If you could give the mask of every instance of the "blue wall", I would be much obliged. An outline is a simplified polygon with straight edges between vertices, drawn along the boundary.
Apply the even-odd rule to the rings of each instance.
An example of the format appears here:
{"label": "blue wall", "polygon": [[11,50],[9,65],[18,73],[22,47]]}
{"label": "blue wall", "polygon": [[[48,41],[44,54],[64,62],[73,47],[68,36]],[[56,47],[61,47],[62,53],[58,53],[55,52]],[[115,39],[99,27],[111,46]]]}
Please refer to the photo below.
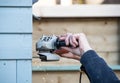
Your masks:
{"label": "blue wall", "polygon": [[32,83],[32,67],[31,63],[32,57],[32,0],[0,0],[0,83]]}

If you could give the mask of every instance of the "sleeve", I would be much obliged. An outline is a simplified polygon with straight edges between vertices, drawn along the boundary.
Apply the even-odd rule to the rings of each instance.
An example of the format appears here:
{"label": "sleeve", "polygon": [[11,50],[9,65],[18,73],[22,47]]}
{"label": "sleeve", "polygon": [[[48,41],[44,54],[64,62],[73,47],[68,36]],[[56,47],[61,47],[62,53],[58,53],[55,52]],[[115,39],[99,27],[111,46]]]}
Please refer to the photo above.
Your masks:
{"label": "sleeve", "polygon": [[81,63],[85,69],[85,73],[86,73],[91,83],[120,83],[119,79],[117,77],[113,71],[106,63],[103,59],[99,57],[95,51],[91,50],[90,50],[85,53],[83,55],[80,60]]}

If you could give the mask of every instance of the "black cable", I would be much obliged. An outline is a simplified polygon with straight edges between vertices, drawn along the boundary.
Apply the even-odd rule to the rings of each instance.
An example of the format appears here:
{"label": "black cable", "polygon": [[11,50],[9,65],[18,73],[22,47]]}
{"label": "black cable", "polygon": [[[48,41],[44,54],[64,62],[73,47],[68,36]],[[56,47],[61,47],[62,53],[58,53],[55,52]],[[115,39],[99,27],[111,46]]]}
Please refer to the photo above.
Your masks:
{"label": "black cable", "polygon": [[80,71],[80,74],[79,83],[81,83],[82,77],[82,72],[84,71]]}
{"label": "black cable", "polygon": [[80,68],[81,69],[80,74],[79,83],[81,83],[82,77],[82,73],[84,72],[86,74],[90,81],[91,81],[89,76],[85,69],[85,68],[82,64]]}
{"label": "black cable", "polygon": [[80,74],[79,83],[83,82],[81,81],[82,79],[82,74],[85,70],[84,66],[82,65],[81,64],[80,70]]}

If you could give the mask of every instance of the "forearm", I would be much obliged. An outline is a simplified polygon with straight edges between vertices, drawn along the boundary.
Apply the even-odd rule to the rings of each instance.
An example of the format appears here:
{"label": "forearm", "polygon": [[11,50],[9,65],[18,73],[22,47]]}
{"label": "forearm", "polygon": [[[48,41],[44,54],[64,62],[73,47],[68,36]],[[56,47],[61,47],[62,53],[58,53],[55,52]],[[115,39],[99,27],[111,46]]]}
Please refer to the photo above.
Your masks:
{"label": "forearm", "polygon": [[85,53],[83,55],[80,61],[85,68],[87,75],[88,73],[89,78],[91,81],[91,83],[115,83],[115,80],[117,83],[118,79],[114,73],[111,68],[109,68],[105,61],[97,55],[95,51],[91,50],[90,50]]}

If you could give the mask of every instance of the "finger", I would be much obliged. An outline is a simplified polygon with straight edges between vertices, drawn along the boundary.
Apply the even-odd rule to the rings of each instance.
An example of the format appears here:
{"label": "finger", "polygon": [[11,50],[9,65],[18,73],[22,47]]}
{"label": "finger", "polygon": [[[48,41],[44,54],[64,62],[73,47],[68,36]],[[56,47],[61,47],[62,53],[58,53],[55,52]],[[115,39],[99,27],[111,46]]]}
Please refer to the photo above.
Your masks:
{"label": "finger", "polygon": [[80,34],[74,34],[75,39],[78,40],[80,36]]}
{"label": "finger", "polygon": [[80,56],[74,55],[74,58],[72,59],[80,60]]}
{"label": "finger", "polygon": [[65,38],[67,37],[61,37],[58,39],[63,40],[67,39]]}
{"label": "finger", "polygon": [[64,35],[60,35],[60,37],[66,37],[68,35],[66,34],[62,34]]}
{"label": "finger", "polygon": [[72,42],[76,45],[74,46],[78,46],[78,40],[77,42],[78,38],[77,40],[73,35],[72,37]]}
{"label": "finger", "polygon": [[65,40],[65,39],[67,35],[68,34],[65,34],[57,36],[60,40]]}
{"label": "finger", "polygon": [[70,36],[70,45],[72,45],[72,47],[76,47],[76,46],[72,39],[72,36]]}
{"label": "finger", "polygon": [[67,36],[65,40],[66,45],[69,45],[70,43],[70,37],[72,34],[71,33],[67,33]]}
{"label": "finger", "polygon": [[61,40],[65,40],[65,39],[67,36],[67,34],[63,34],[65,35],[60,35],[58,38]]}

